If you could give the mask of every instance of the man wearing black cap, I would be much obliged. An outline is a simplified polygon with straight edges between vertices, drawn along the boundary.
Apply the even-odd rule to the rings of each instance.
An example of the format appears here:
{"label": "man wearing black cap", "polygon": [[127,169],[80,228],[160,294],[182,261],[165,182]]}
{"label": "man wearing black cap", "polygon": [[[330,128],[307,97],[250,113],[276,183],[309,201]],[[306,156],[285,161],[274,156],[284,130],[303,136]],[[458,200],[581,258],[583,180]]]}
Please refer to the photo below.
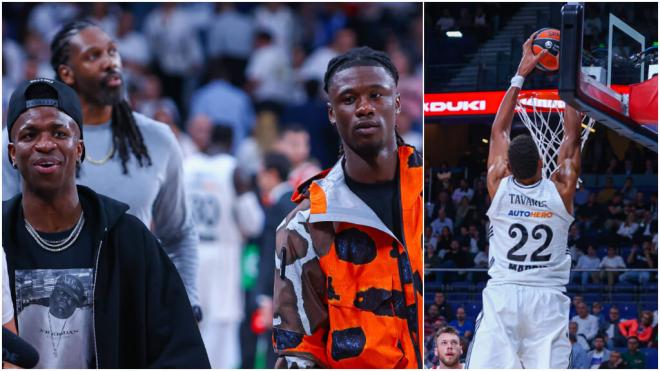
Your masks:
{"label": "man wearing black cap", "polygon": [[19,334],[30,342],[40,353],[39,368],[209,368],[208,359],[182,282],[175,268],[154,237],[138,219],[126,213],[128,206],[76,184],[75,171],[84,158],[81,105],[74,90],[59,82],[46,79],[36,79],[19,85],[9,101],[7,117],[9,162],[22,176],[21,194],[3,202],[3,246],[6,252],[10,286],[14,303]]}

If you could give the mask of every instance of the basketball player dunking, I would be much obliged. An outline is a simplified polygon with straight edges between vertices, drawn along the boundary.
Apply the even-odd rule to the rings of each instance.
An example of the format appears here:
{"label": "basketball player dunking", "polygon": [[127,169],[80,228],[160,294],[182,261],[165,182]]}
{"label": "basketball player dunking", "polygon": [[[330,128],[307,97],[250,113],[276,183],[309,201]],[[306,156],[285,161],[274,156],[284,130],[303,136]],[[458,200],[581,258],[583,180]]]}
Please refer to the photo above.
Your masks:
{"label": "basketball player dunking", "polygon": [[570,300],[563,292],[569,280],[571,261],[567,248],[568,229],[573,220],[573,200],[581,164],[580,151],[580,122],[577,111],[566,105],[564,134],[558,155],[558,168],[549,180],[542,178],[542,160],[533,139],[528,135],[522,135],[510,140],[510,130],[518,95],[524,79],[534,68],[545,52],[534,56],[531,47],[533,36],[523,44],[523,56],[511,85],[502,101],[492,127],[488,162],[487,185],[492,202],[487,214],[490,220],[489,235],[490,246],[489,267],[490,280],[483,292],[483,309],[478,317],[473,341],[468,352],[466,368],[568,368],[571,348],[567,333]]}

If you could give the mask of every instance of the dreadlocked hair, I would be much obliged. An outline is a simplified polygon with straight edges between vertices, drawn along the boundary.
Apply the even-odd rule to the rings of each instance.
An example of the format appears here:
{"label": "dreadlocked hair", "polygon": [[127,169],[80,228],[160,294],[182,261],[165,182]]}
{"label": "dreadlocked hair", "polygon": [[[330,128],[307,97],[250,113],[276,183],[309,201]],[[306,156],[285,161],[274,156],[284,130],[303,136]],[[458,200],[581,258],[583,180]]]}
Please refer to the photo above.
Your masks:
{"label": "dreadlocked hair", "polygon": [[[135,156],[140,167],[147,166],[151,166],[152,162],[143,138],[142,134],[137,125],[130,106],[126,100],[121,101],[112,105],[111,124],[113,140],[113,144],[121,160],[123,173],[128,174],[127,164],[130,159],[129,146],[131,151]],[[57,80],[62,81],[58,70],[60,65],[67,65],[71,54],[70,39],[83,30],[90,27],[99,27],[96,23],[84,20],[71,22],[65,25],[54,37],[50,47],[52,56],[50,63],[55,72]]]}
{"label": "dreadlocked hair", "polygon": [[[336,73],[351,67],[362,66],[370,66],[383,67],[390,75],[393,79],[396,86],[398,83],[399,75],[396,67],[392,62],[389,56],[385,53],[365,46],[365,47],[354,48],[346,53],[332,58],[328,64],[326,72],[324,76],[324,91],[328,93],[331,79]],[[395,128],[396,143],[398,148],[406,144]],[[344,152],[341,142],[339,145],[339,157],[343,156]]]}
{"label": "dreadlocked hair", "polygon": [[383,67],[391,76],[394,79],[395,85],[398,84],[399,75],[397,69],[387,54],[383,52],[374,50],[369,47],[354,48],[343,54],[332,58],[328,64],[326,72],[324,76],[324,92],[328,92],[330,82],[333,76],[338,72],[351,67],[360,66],[372,66]]}

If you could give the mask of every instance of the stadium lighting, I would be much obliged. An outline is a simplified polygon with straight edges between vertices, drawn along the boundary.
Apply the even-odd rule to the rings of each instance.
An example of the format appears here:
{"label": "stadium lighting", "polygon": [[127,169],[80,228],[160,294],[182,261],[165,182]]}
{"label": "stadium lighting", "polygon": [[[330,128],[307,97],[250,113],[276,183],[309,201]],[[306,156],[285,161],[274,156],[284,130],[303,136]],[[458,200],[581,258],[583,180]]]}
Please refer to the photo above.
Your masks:
{"label": "stadium lighting", "polygon": [[482,143],[487,144],[488,144],[488,140],[484,138],[481,139]]}
{"label": "stadium lighting", "polygon": [[446,33],[447,37],[454,38],[462,38],[463,36],[461,32],[459,31],[447,31]]}

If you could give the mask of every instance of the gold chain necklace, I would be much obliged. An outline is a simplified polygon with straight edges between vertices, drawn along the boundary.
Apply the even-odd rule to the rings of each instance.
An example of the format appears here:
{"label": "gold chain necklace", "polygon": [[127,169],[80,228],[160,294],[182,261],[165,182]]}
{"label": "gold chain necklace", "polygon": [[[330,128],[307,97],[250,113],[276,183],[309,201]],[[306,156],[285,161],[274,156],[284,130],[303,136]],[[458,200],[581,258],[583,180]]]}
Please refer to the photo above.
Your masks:
{"label": "gold chain necklace", "polygon": [[96,160],[92,159],[89,155],[89,153],[86,153],[85,158],[87,161],[93,164],[98,165],[102,165],[112,158],[114,154],[115,150],[114,141],[109,152],[105,157],[100,160]]}

